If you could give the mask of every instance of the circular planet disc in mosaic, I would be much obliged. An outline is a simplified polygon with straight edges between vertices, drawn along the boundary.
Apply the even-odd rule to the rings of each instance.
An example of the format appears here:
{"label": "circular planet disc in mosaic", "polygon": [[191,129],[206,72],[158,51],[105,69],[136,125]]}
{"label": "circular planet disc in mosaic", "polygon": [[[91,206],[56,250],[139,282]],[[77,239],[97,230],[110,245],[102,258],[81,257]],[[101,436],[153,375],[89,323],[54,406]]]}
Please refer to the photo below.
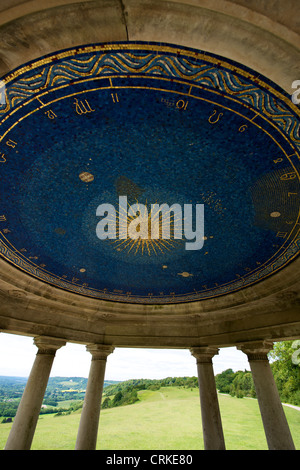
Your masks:
{"label": "circular planet disc in mosaic", "polygon": [[[239,290],[263,280],[284,267],[299,254],[299,214],[300,196],[299,173],[299,111],[283,91],[263,77],[239,65],[207,53],[168,45],[136,43],[93,45],[62,51],[25,65],[3,78],[6,99],[0,106],[0,161],[1,183],[0,218],[0,251],[3,258],[27,273],[49,284],[78,294],[109,300],[144,303],[186,302],[215,297]],[[186,250],[185,239],[131,239],[99,239],[96,234],[98,205],[107,203],[116,208],[116,219],[120,219],[119,196],[126,196],[129,205],[177,204],[181,207],[204,205],[203,247],[197,250]]]}

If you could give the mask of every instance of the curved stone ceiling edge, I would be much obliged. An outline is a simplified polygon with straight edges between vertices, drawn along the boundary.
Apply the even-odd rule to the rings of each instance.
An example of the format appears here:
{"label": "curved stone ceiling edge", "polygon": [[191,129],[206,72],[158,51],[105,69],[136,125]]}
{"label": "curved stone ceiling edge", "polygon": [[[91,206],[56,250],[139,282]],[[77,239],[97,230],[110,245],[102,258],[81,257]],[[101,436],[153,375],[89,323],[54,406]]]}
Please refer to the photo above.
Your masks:
{"label": "curved stone ceiling edge", "polygon": [[[184,128],[186,137],[186,132],[192,131],[193,133],[188,135],[193,137],[192,145],[196,145],[195,149],[197,149],[198,155],[205,150],[203,146],[203,139],[206,139],[208,143],[210,138],[209,133],[213,127],[214,131],[217,127],[214,126],[221,124],[221,118],[223,117],[225,109],[226,111],[230,111],[230,130],[237,116],[245,118],[245,122],[237,121],[236,125],[240,125],[236,129],[240,134],[235,133],[235,137],[229,138],[228,127],[226,131],[226,143],[228,144],[228,140],[236,141],[238,135],[239,138],[245,137],[244,131],[249,130],[249,123],[254,124],[254,126],[251,127],[253,133],[253,129],[262,129],[262,122],[266,123],[266,116],[262,116],[265,113],[265,103],[263,108],[260,108],[259,100],[256,103],[252,100],[256,93],[259,98],[262,97],[265,100],[267,96],[265,87],[267,88],[269,94],[271,89],[276,98],[283,100],[281,104],[278,102],[269,101],[268,110],[269,118],[274,122],[268,122],[269,128],[264,130],[264,134],[260,134],[260,137],[270,135],[270,130],[277,126],[277,130],[283,139],[279,144],[278,141],[279,137],[272,139],[276,143],[286,156],[287,161],[284,161],[281,155],[274,160],[274,157],[272,163],[276,169],[267,169],[273,175],[265,180],[265,177],[261,177],[259,173],[262,171],[259,167],[260,164],[256,156],[255,164],[258,167],[250,185],[252,187],[251,194],[252,201],[260,198],[263,186],[267,183],[267,191],[270,191],[270,183],[273,177],[277,178],[276,192],[278,192],[278,187],[280,190],[285,203],[284,206],[290,206],[288,215],[291,218],[283,223],[290,225],[290,219],[294,217],[293,232],[291,236],[291,230],[288,231],[286,225],[284,227],[286,231],[282,231],[282,227],[279,227],[278,224],[271,229],[271,232],[267,236],[267,239],[273,231],[276,235],[272,243],[274,247],[278,246],[278,249],[283,249],[282,247],[285,245],[290,236],[296,240],[295,236],[297,236],[297,214],[298,214],[296,206],[298,192],[289,185],[297,183],[297,174],[298,174],[297,160],[298,156],[297,144],[298,123],[295,121],[295,125],[292,125],[292,131],[289,130],[291,126],[289,121],[292,116],[286,107],[289,104],[287,96],[284,98],[284,92],[280,94],[277,86],[272,86],[270,81],[264,79],[256,74],[252,75],[252,83],[247,81],[251,75],[249,70],[238,68],[238,64],[231,64],[220,58],[206,53],[175,47],[169,45],[158,45],[154,43],[152,45],[148,43],[146,44],[140,42],[138,43],[117,44],[115,43],[109,45],[92,45],[78,48],[72,51],[65,51],[54,56],[49,56],[34,64],[29,66],[27,65],[16,71],[16,73],[10,74],[7,83],[11,88],[8,87],[7,98],[9,99],[5,106],[2,106],[2,110],[4,114],[4,118],[2,122],[5,122],[4,127],[7,126],[2,139],[2,143],[9,147],[9,151],[17,153],[19,152],[17,137],[11,134],[8,134],[12,129],[18,129],[19,135],[26,135],[28,137],[30,129],[26,126],[22,129],[21,121],[26,121],[27,118],[35,113],[37,116],[40,111],[44,111],[44,115],[51,121],[55,121],[58,116],[50,104],[56,103],[65,104],[67,101],[63,101],[71,97],[74,98],[72,113],[75,113],[75,119],[78,119],[76,115],[86,115],[88,113],[91,116],[95,117],[93,113],[97,111],[90,104],[86,98],[85,103],[76,96],[82,95],[83,92],[87,98],[92,96],[92,92],[95,92],[94,88],[89,88],[89,85],[93,85],[93,80],[103,79],[102,85],[106,79],[106,82],[109,84],[97,88],[97,93],[101,95],[101,98],[107,99],[107,90],[111,91],[108,94],[110,101],[108,104],[109,108],[105,108],[107,115],[112,112],[110,119],[117,119],[119,120],[122,115],[114,113],[116,109],[123,109],[124,116],[126,116],[126,121],[122,121],[125,127],[125,122],[128,122],[129,111],[132,107],[134,113],[129,116],[136,116],[137,111],[144,116],[146,105],[149,107],[149,99],[153,99],[153,97],[160,102],[159,112],[163,115],[163,122],[166,123],[166,118],[170,120],[171,126],[168,127],[168,131],[170,132],[175,122],[173,118],[176,118],[176,131],[178,134],[178,125],[183,126],[182,118],[183,112],[187,111],[187,106],[189,105],[189,111],[185,115],[184,118],[185,125],[186,118],[190,117],[192,120],[191,123],[196,119],[201,119],[204,104],[210,106],[213,104],[212,108],[207,108],[206,119],[201,121],[203,124],[205,120],[207,128],[204,134],[198,135],[198,141],[190,123],[188,128]],[[54,191],[52,196],[57,198],[57,186],[54,185],[59,183],[59,178],[57,183],[53,183],[60,170],[54,162],[51,162],[52,167],[48,169],[50,170],[50,181],[47,169],[45,170],[45,163],[48,160],[42,159],[39,169],[36,167],[37,156],[32,148],[30,151],[33,153],[31,158],[35,163],[34,171],[37,171],[38,179],[35,176],[32,177],[32,166],[30,167],[29,152],[29,146],[27,150],[29,153],[20,160],[24,160],[20,163],[19,157],[16,159],[14,158],[12,153],[8,158],[6,153],[3,153],[2,156],[3,167],[9,167],[13,169],[12,175],[9,177],[7,172],[5,175],[7,177],[7,187],[8,195],[12,183],[15,190],[21,185],[23,193],[20,196],[21,204],[26,207],[26,214],[21,214],[20,205],[17,218],[20,221],[22,229],[27,228],[24,233],[25,234],[27,229],[27,234],[25,238],[28,236],[28,227],[31,227],[35,216],[38,213],[42,214],[46,206],[48,209],[52,205],[53,197],[50,205],[49,201],[37,209],[39,211],[34,213],[33,211],[30,216],[28,209],[32,210],[28,204],[32,204],[33,200],[30,195],[32,193],[32,197],[38,189],[40,196],[43,186],[50,188],[51,184],[54,184],[52,191]],[[153,176],[155,182],[154,186],[142,188],[140,185],[134,182],[131,176],[128,178],[130,172],[126,175],[117,175],[114,182],[115,188],[120,197],[120,188],[121,188],[121,194],[124,194],[124,190],[128,197],[128,186],[131,192],[134,191],[134,198],[146,191],[146,195],[158,198],[169,198],[169,202],[174,201],[174,197],[180,197],[180,202],[184,201],[184,197],[177,192],[176,195],[172,195],[172,189],[175,182],[174,178],[170,180],[166,187],[169,185],[169,189],[164,190],[162,194],[160,192],[161,182],[158,184],[158,189],[154,189],[157,186],[157,166],[155,167],[152,162],[153,170],[156,175]],[[211,189],[207,189],[203,192],[205,181],[209,181],[209,155],[206,148],[207,163],[202,159],[203,166],[200,170],[202,176],[206,164],[206,176],[200,185],[202,193],[199,193],[199,189],[196,188],[197,195],[202,194],[202,202],[206,202],[210,210],[213,203],[213,211],[217,212],[219,216],[223,210],[223,217],[224,211],[227,210],[220,200]],[[34,254],[32,250],[30,255],[27,248],[19,246],[17,251],[14,247],[12,251],[7,243],[4,251],[1,253],[10,258],[10,262],[16,256],[16,253],[19,252],[28,253],[18,257],[19,261],[22,259],[21,265],[19,267],[23,266],[23,269],[28,269],[24,267],[28,261],[33,259],[34,261],[30,261],[31,266],[37,266],[36,260],[39,259],[39,269],[45,266],[45,263],[40,263],[40,255]],[[262,230],[270,230],[270,223],[280,222],[281,213],[273,210],[273,212],[269,212],[269,215],[273,218],[268,221],[264,219],[265,216],[259,212],[262,210],[264,214],[268,208],[255,208],[256,225],[262,228]],[[10,210],[11,219],[8,219],[8,213],[2,214],[2,232],[3,238],[7,241],[10,237],[15,238],[14,230],[12,225],[10,227],[8,220],[12,221],[16,215],[14,211],[15,207],[13,205]],[[220,176],[224,168],[223,165],[222,154],[220,152],[214,161],[214,164],[217,167],[221,164],[222,170],[218,174],[214,169],[214,178],[219,178],[220,189],[223,183],[224,188],[228,187],[228,182],[230,181],[230,171],[225,179]],[[128,295],[128,290],[126,291],[126,299],[121,297],[119,288],[110,292],[110,296],[108,296],[102,286],[103,298],[110,299],[110,300],[124,300],[126,302],[135,301],[135,298]],[[165,161],[163,164],[170,170],[171,156],[169,152],[163,154],[163,148],[165,149],[169,146],[163,141],[164,135],[161,134],[156,142],[163,141],[163,147],[161,147],[159,165],[162,165],[161,153]],[[130,152],[134,155],[131,164],[127,157],[124,157],[127,162],[127,170],[124,167],[125,173],[128,171],[128,161],[130,165],[139,165],[141,148],[135,148],[134,145],[137,145],[131,142]],[[149,303],[162,303],[167,300],[164,293],[163,297],[159,297],[160,294],[156,294],[155,297],[145,297],[145,295],[138,302]],[[116,257],[115,260],[119,259],[118,262],[120,266],[120,261],[124,268],[126,265],[126,257],[123,260],[120,258],[120,254],[111,251],[109,246],[106,255],[112,263],[112,257]],[[149,157],[146,155],[143,157],[148,165],[146,173],[140,170],[140,181],[149,178],[150,160],[152,150],[150,150]],[[233,292],[242,286],[245,286],[245,275],[236,274],[239,278],[243,278],[242,284],[236,281],[237,287],[228,291],[227,289],[219,292],[220,296],[232,291]],[[39,125],[38,134],[40,135],[42,132],[45,137],[51,128],[46,120],[44,129],[41,125],[41,121],[39,117]],[[30,176],[26,180],[26,186],[19,177],[18,185],[15,178],[22,166],[21,175],[26,171]],[[52,228],[49,229],[56,231],[54,245],[58,243],[59,238],[56,236],[64,236],[66,232],[64,228]],[[66,141],[67,137],[66,134],[61,134],[62,138],[57,138],[59,127],[55,128],[55,138],[51,137],[51,144],[56,139],[58,145],[60,140]],[[99,132],[99,117],[93,121],[89,121],[87,132],[89,132],[91,125],[92,129],[94,124],[95,129]],[[38,101],[38,107],[33,107],[33,110],[23,116],[23,108]],[[177,277],[179,274],[183,281],[186,278],[194,277],[193,272],[184,271],[177,273]],[[138,128],[136,126],[142,125],[140,120],[138,123],[136,121],[131,121],[135,127],[128,128],[127,132],[129,133],[136,132]],[[162,274],[169,271],[163,271],[169,269],[167,264],[161,266],[162,269],[160,276],[160,290],[164,278]],[[122,108],[120,90],[126,90],[127,94],[125,97],[125,108]],[[178,299],[173,292],[168,294],[168,302],[177,303]],[[56,203],[53,205],[52,214],[48,213],[48,221],[59,211]],[[66,75],[60,75],[56,72],[59,68],[61,71],[64,67],[69,70],[69,78]],[[84,282],[82,287],[85,289],[70,289],[76,292],[89,294]],[[284,122],[286,113],[286,125],[283,127],[283,134],[285,133],[286,136],[282,135],[282,130],[278,128],[278,124],[274,124],[275,121],[280,122],[280,126],[282,127],[282,121]],[[37,226],[35,229],[38,235],[37,239],[35,234],[35,244],[39,244],[41,242],[38,239],[42,232]],[[63,280],[69,276],[61,273],[58,277],[61,279],[60,285],[62,281],[65,288],[68,285]],[[287,152],[283,147],[283,142],[287,145],[294,145],[294,153],[292,155],[290,146]],[[64,94],[67,88],[77,86],[75,93]],[[251,165],[247,166],[247,174],[242,167],[239,171],[244,172],[243,179],[246,175],[249,178]],[[67,115],[64,117],[64,121],[71,120],[72,123],[75,122],[70,110],[67,118]],[[152,268],[149,268],[149,262],[144,264],[138,276],[140,277],[144,269],[149,268],[151,273]],[[185,301],[201,300],[194,295],[191,296],[190,293]],[[186,170],[191,176],[191,168],[193,168],[193,172],[196,164],[195,160],[192,162],[193,167],[186,166]],[[215,283],[214,291],[211,297],[219,296],[216,287],[221,284]],[[53,99],[47,103],[45,103],[45,98],[47,95],[56,97],[54,102]],[[229,202],[234,205],[234,201],[230,195],[233,193],[230,191],[226,196]],[[191,142],[186,140],[184,144],[183,151],[186,152]],[[283,256],[281,263],[288,259],[285,247],[282,254]],[[63,121],[63,130],[69,132],[69,135],[74,139],[74,134],[71,135],[69,130]],[[109,194],[109,189],[107,187],[105,194],[109,198],[116,198],[112,194]],[[95,75],[91,75],[90,70],[90,63],[92,64],[93,70],[97,70]],[[101,162],[99,163],[99,157],[97,165],[94,167],[103,173],[103,167],[98,167]],[[182,169],[186,165],[186,155],[183,160],[181,160]],[[114,154],[115,150],[109,154],[111,158],[120,158]],[[179,250],[178,255],[175,255],[180,258],[186,253]],[[261,262],[256,259],[256,272],[261,264]],[[136,95],[137,90],[143,89],[143,95]],[[193,115],[188,114],[193,101]],[[94,181],[83,181],[87,190],[90,182]],[[229,234],[230,226],[232,226],[233,219],[230,219],[230,225],[226,228]],[[105,132],[108,132],[109,129],[114,129],[114,133],[117,130],[113,127],[106,127]],[[119,156],[125,149],[118,148],[117,152]],[[170,110],[173,105],[176,114],[170,114]],[[12,122],[8,122],[12,115],[18,116],[17,121],[14,116]],[[240,159],[230,163],[236,165],[235,168],[238,168],[238,162]],[[15,81],[18,80],[19,91],[16,91]],[[233,146],[231,160],[237,150]],[[175,281],[179,286],[178,277],[176,281],[173,280],[171,283],[171,290]],[[51,147],[51,152],[58,151],[58,147]],[[215,256],[215,264],[221,255],[220,251],[217,256]],[[152,244],[145,247],[150,251],[153,249]],[[288,135],[292,138],[292,142],[286,142],[288,139],[286,137]],[[224,149],[224,142],[220,141],[220,150],[222,150],[222,145]],[[238,103],[238,108],[233,108],[233,102]],[[139,105],[141,97],[143,100],[143,108]],[[286,166],[288,163],[291,164],[291,169],[289,171]],[[83,274],[88,270],[85,268],[80,268]],[[112,273],[113,281],[117,271],[115,270]],[[83,66],[88,63],[88,69],[83,70]],[[80,121],[80,128],[82,130],[84,121]],[[105,141],[105,145],[110,145],[111,138],[108,141]],[[38,204],[36,200],[33,207],[36,210]],[[87,73],[89,78],[87,87],[87,80],[82,77],[87,76]],[[270,157],[276,149],[270,149]],[[154,79],[157,86],[153,88],[152,84]],[[241,186],[239,191],[243,192],[245,186]],[[227,105],[225,106],[222,100],[227,99]],[[86,88],[78,88],[79,84],[82,87],[83,82]],[[26,146],[24,141],[22,150],[25,156],[24,146]],[[45,175],[42,178],[41,171],[46,171]],[[214,101],[211,99],[211,93],[214,93]],[[215,142],[218,133],[213,134]],[[162,245],[155,248],[162,251]],[[66,202],[67,198],[65,194],[62,199]],[[176,181],[178,184],[180,179],[178,174]],[[73,71],[70,76],[70,67],[73,67]],[[199,112],[199,106],[197,104],[201,103],[202,107]],[[135,79],[141,79],[143,81],[138,83]],[[257,119],[263,119],[264,121],[260,121],[257,125]],[[253,136],[250,138],[249,144],[253,141]],[[281,201],[277,201],[277,210]],[[219,209],[219,214],[216,209],[216,202]],[[58,95],[63,88],[63,95]],[[151,129],[153,130],[154,121],[151,124]],[[86,219],[85,224],[89,224],[90,221]],[[22,242],[24,244],[24,240],[18,240],[17,243]],[[147,109],[148,117],[151,108]],[[120,70],[116,71],[116,63]],[[158,86],[159,80],[164,82]],[[66,161],[67,165],[65,169],[68,167],[68,156]],[[47,239],[49,241],[49,232],[47,232]],[[48,246],[44,239],[44,247]],[[230,252],[234,259],[234,251]],[[202,298],[210,297],[202,294]],[[44,75],[47,81],[45,82],[42,77]],[[247,110],[246,114],[242,114],[241,109],[245,112]],[[111,177],[108,172],[106,179]],[[130,56],[130,66],[127,58]],[[104,133],[101,138],[104,143]],[[295,156],[295,162],[290,159]],[[214,238],[214,236],[209,235],[209,237],[204,238]],[[168,262],[167,250],[165,255]],[[152,66],[148,70],[147,68],[149,64]],[[157,121],[157,114],[155,115],[155,122]],[[72,124],[72,133],[74,129],[74,124]],[[62,155],[62,148],[60,148],[60,155]],[[194,149],[190,157],[195,154]],[[84,151],[81,152],[80,159],[84,153]],[[134,169],[133,178],[135,174],[138,175]],[[135,264],[135,271],[139,271]],[[113,68],[111,68],[111,63],[114,62]],[[126,276],[129,279],[129,270]],[[180,301],[183,301],[182,292]],[[128,80],[132,80],[134,76],[134,80],[129,83]],[[285,165],[281,167],[279,164],[283,163]],[[78,280],[74,281],[76,287]],[[168,83],[169,88],[166,88],[166,83]],[[276,111],[276,106],[281,112]],[[11,246],[13,246],[11,241],[8,242]],[[257,139],[259,138],[258,134],[255,134]],[[86,171],[85,174],[93,174]],[[28,83],[31,87],[29,92]],[[103,91],[105,90],[106,95],[103,95]],[[253,96],[251,99],[245,97]],[[162,103],[167,109],[161,106]],[[21,113],[20,116],[14,113]],[[144,261],[139,260],[138,264]],[[99,69],[100,61],[102,65]],[[214,85],[214,80],[218,79]],[[223,83],[219,79],[222,77]],[[37,133],[33,137],[37,138]],[[39,149],[41,148],[41,143],[39,144]],[[240,209],[237,205],[236,210]],[[293,246],[296,248],[295,241]],[[237,96],[239,95],[239,100],[237,100]],[[290,106],[290,109],[293,109],[293,106]],[[297,109],[294,108],[294,111],[297,112]],[[32,142],[34,138],[29,139]],[[126,152],[129,149],[125,147]],[[62,160],[59,163],[61,167]],[[53,168],[55,169],[55,173],[53,173]],[[279,238],[284,240],[275,240]],[[47,248],[51,251],[53,248]],[[12,254],[8,256],[9,251]],[[167,290],[170,290],[170,287],[167,287]],[[198,79],[195,81],[194,76]],[[115,81],[122,80],[118,83]],[[119,142],[122,137],[118,138]],[[178,162],[179,156],[176,157]],[[157,278],[158,272],[155,273]],[[143,148],[145,148],[145,144],[143,144]],[[114,172],[115,166],[112,168]],[[197,177],[199,181],[199,173]],[[181,185],[183,184],[183,180],[181,181]],[[150,56],[155,52],[155,55]],[[156,94],[153,94],[154,89]],[[169,93],[169,98],[166,96]],[[274,227],[277,229],[274,232]],[[105,70],[104,75],[102,71]],[[185,89],[184,87],[190,85]],[[20,86],[22,90],[20,93]],[[195,91],[191,92],[193,88]],[[215,99],[218,97],[219,101]],[[17,199],[15,203],[18,204]],[[203,286],[204,289],[208,288]],[[76,54],[72,57],[72,54]],[[190,73],[192,69],[192,75]],[[26,78],[26,74],[29,76]],[[190,78],[193,75],[193,79]],[[252,86],[252,90],[249,87]],[[130,95],[128,95],[130,89]],[[263,96],[261,93],[265,93]],[[170,100],[170,96],[173,100]],[[231,104],[231,108],[228,103]],[[266,196],[264,196],[267,202]],[[245,218],[245,212],[243,218]],[[26,219],[27,215],[29,219]],[[86,225],[86,229],[89,225]],[[78,227],[74,226],[78,230]],[[274,245],[276,242],[278,245]],[[204,262],[202,257],[202,263]],[[207,270],[209,265],[207,264]],[[130,275],[133,275],[132,271]],[[286,186],[288,183],[289,187]],[[223,221],[222,224],[225,226]],[[138,102],[138,107],[136,108]],[[201,157],[204,157],[204,154]],[[114,80],[114,84],[112,82]],[[263,114],[261,112],[263,110]],[[78,142],[76,144],[78,146]],[[242,237],[242,233],[240,235]]]}

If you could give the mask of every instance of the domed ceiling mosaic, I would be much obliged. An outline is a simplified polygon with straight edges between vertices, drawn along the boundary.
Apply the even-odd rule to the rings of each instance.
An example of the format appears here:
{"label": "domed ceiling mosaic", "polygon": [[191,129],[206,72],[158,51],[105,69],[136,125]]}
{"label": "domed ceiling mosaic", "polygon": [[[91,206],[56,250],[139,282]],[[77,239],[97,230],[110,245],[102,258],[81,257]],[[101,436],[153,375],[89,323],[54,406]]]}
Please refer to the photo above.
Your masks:
{"label": "domed ceiling mosaic", "polygon": [[0,161],[1,183],[0,214],[0,252],[4,259],[26,273],[44,282],[73,293],[106,300],[136,303],[174,303],[194,301],[228,294],[262,281],[290,263],[299,253],[300,162],[299,111],[288,95],[264,77],[240,65],[205,52],[165,44],[129,43],[94,44],[57,52],[22,66],[4,77],[0,110]]}

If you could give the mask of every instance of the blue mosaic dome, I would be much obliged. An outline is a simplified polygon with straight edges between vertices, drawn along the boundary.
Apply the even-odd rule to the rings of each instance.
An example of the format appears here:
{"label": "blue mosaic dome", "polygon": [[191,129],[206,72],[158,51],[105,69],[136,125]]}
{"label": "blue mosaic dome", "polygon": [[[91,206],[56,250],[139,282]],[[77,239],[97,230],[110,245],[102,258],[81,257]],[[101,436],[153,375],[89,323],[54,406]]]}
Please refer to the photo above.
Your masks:
{"label": "blue mosaic dome", "polygon": [[[97,44],[61,51],[24,65],[3,78],[5,99],[0,106],[0,160],[1,182],[0,215],[0,253],[5,260],[32,276],[59,288],[79,294],[106,300],[139,303],[180,303],[210,298],[231,293],[261,281],[284,267],[299,255],[300,163],[299,111],[288,95],[264,77],[240,65],[208,53],[170,45],[130,43]],[[189,205],[195,211],[198,204],[204,207],[204,223],[201,249],[187,251],[185,238],[118,238],[101,240],[96,233],[98,223],[97,208],[105,203],[116,208],[116,223],[120,221],[119,196],[127,197],[128,208],[134,204],[150,208],[150,204]]]}

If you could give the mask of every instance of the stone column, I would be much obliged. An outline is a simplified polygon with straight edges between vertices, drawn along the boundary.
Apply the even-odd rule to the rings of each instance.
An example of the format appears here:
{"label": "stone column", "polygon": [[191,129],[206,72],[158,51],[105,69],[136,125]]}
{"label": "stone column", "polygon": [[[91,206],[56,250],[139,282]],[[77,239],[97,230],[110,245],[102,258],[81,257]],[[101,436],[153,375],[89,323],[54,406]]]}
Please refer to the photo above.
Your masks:
{"label": "stone column", "polygon": [[273,347],[273,342],[263,341],[259,342],[248,342],[236,347],[247,354],[251,370],[261,414],[269,450],[294,450],[295,448],[283,408],[272,372],[268,359],[267,354]]}
{"label": "stone column", "polygon": [[34,338],[34,344],[38,347],[38,351],[20,403],[4,450],[29,450],[31,445],[48,381],[56,351],[61,347],[65,345],[65,341],[59,339],[48,337],[40,337]]}
{"label": "stone column", "polygon": [[99,344],[87,345],[87,349],[92,355],[92,359],[85,396],[76,443],[75,450],[95,450],[97,438],[100,414],[101,403],[104,381],[107,356],[112,353],[114,349],[112,346]]}
{"label": "stone column", "polygon": [[205,450],[225,450],[225,445],[220,412],[214,375],[213,369],[212,358],[214,355],[218,354],[218,349],[211,347],[195,347],[190,350],[192,355],[196,358],[197,362],[199,388],[201,408],[202,424],[203,429],[204,445]]}

